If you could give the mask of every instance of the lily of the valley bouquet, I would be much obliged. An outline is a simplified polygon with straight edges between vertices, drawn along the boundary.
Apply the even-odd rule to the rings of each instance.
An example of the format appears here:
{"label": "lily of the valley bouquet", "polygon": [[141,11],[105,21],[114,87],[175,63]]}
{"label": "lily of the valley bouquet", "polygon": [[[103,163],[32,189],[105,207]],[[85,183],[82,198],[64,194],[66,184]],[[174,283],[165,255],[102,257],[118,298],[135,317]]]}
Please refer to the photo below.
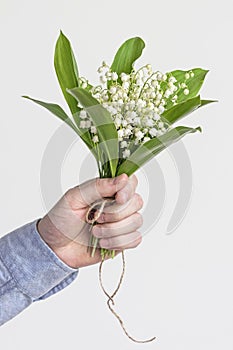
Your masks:
{"label": "lily of the valley bouquet", "polygon": [[[174,124],[190,113],[201,107],[206,105],[213,101],[201,99],[199,92],[208,71],[200,68],[194,68],[187,70],[176,70],[165,73],[155,70],[148,64],[139,68],[134,67],[135,62],[141,55],[145,45],[142,39],[138,37],[132,38],[123,43],[117,52],[111,65],[104,62],[98,69],[100,84],[96,86],[91,84],[89,80],[79,75],[77,64],[69,41],[61,31],[56,44],[54,62],[57,77],[62,91],[71,112],[70,116],[57,104],[43,102],[30,98],[35,102],[46,108],[70,126],[85,143],[92,153],[96,160],[100,178],[113,177],[125,173],[129,176],[171,144],[180,140],[185,135],[201,131],[200,127],[191,128],[184,126],[174,126]],[[112,202],[114,198],[107,198],[100,203],[93,203],[87,215],[87,221],[93,226],[98,218],[95,214],[100,214],[107,202]],[[90,254],[94,255],[99,240],[90,234]],[[113,296],[109,296],[108,305],[120,322],[124,330],[128,335],[120,318],[110,306]],[[101,250],[103,261],[107,255],[114,256],[114,251]]]}

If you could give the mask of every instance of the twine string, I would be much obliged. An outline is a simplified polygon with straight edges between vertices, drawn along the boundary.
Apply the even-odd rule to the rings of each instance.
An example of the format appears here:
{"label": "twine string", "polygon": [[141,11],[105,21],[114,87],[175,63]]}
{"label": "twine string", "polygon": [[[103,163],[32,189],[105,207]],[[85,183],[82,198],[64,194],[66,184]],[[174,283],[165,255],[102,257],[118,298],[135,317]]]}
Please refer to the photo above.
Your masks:
{"label": "twine string", "polygon": [[[143,340],[138,340],[131,336],[126,329],[126,328],[122,319],[119,315],[114,309],[113,306],[115,305],[114,298],[118,292],[122,284],[125,273],[125,269],[126,265],[125,259],[124,250],[121,251],[122,263],[122,270],[120,278],[117,286],[114,291],[111,295],[107,292],[105,287],[104,287],[102,275],[103,275],[103,270],[102,272],[104,262],[106,257],[103,256],[99,266],[99,282],[102,290],[107,297],[108,298],[107,303],[109,309],[119,322],[126,336],[134,342],[139,343],[146,343],[154,341],[157,337],[153,337],[149,339]],[[86,215],[86,220],[91,226],[91,230],[94,225],[102,213],[107,203],[110,205],[114,202],[114,199],[107,198],[100,201],[94,202],[89,209]]]}

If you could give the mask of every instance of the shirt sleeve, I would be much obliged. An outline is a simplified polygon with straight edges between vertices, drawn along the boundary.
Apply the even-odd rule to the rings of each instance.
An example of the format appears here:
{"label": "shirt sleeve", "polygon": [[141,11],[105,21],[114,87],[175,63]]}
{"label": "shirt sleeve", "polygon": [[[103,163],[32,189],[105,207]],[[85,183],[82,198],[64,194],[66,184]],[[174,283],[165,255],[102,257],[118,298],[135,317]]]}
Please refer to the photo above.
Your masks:
{"label": "shirt sleeve", "polygon": [[37,230],[37,220],[25,225],[6,235],[0,239],[0,325],[14,317],[35,301],[44,299],[58,292],[67,286],[77,277],[78,269],[73,269],[60,260],[56,255],[42,239]]}

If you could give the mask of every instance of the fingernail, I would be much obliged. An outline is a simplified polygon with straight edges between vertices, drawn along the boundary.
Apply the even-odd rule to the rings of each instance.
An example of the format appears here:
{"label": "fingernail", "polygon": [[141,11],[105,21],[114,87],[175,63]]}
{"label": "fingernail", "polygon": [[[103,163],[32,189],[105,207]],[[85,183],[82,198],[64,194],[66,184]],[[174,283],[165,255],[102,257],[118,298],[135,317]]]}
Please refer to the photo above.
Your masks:
{"label": "fingernail", "polygon": [[114,178],[113,183],[114,185],[118,184],[119,180],[119,176],[118,176]]}
{"label": "fingernail", "polygon": [[127,174],[124,174],[124,173],[120,175],[116,177],[115,177],[113,182],[114,184],[118,184],[121,180],[121,179],[125,177],[126,178],[128,178]]}
{"label": "fingernail", "polygon": [[97,222],[102,223],[104,222],[104,214],[101,214],[98,219]]}
{"label": "fingernail", "polygon": [[101,231],[97,226],[94,226],[92,232],[94,236],[99,237],[100,237]]}
{"label": "fingernail", "polygon": [[104,239],[101,239],[100,242],[99,241],[101,247],[104,248],[108,248],[109,247],[109,243],[108,240]]}

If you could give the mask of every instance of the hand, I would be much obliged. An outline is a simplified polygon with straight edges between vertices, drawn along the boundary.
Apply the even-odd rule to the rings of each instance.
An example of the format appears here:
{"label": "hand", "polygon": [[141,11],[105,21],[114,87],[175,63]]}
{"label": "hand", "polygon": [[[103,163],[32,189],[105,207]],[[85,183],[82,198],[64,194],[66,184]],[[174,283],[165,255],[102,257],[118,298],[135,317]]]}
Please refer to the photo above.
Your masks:
{"label": "hand", "polygon": [[99,239],[99,246],[105,248],[119,252],[123,250],[136,247],[141,241],[141,235],[138,230],[142,224],[142,215],[137,211],[142,208],[143,202],[141,196],[135,192],[137,185],[137,179],[135,175],[128,178],[127,174],[123,174],[113,179],[94,179],[86,182],[67,191],[65,194],[49,212],[49,213],[38,222],[38,231],[43,239],[61,260],[71,267],[76,268],[90,265],[101,261],[100,248],[97,249],[94,257],[90,257],[90,251],[87,252],[91,229],[90,225],[85,221],[88,210],[92,203],[105,197],[111,197],[115,196],[115,203],[105,208],[99,218],[96,225],[92,228],[92,234]]}

